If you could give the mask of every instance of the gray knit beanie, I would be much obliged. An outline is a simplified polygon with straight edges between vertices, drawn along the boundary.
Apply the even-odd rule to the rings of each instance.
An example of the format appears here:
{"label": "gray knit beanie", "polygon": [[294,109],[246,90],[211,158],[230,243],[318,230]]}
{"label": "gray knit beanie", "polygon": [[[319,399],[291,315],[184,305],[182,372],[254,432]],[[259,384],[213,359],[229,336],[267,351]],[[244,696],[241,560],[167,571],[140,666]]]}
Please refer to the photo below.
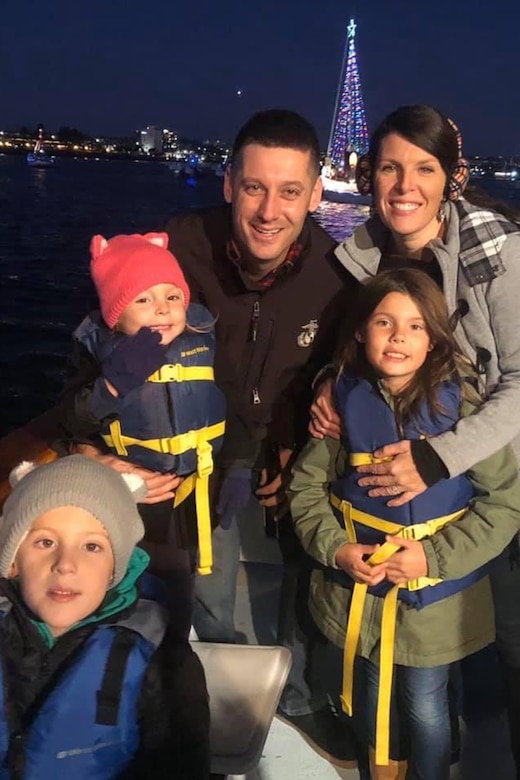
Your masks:
{"label": "gray knit beanie", "polygon": [[132,493],[130,488],[119,473],[107,466],[81,455],[71,455],[42,466],[38,466],[24,476],[15,486],[5,503],[0,528],[0,576],[7,577],[19,547],[34,522],[43,514],[53,509],[65,506],[81,507],[98,519],[108,534],[113,552],[115,564],[113,585],[117,585],[124,577],[134,548],[144,535],[144,527],[135,502],[143,497],[142,480],[138,480],[138,495]]}

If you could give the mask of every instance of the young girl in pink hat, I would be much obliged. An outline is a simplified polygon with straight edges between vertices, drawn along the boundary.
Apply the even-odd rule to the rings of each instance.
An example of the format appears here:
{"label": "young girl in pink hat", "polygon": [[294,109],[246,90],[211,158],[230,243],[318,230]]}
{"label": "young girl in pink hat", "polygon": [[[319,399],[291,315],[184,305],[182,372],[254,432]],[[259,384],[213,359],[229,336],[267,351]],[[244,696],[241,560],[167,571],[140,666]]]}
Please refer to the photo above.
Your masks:
{"label": "young girl in pink hat", "polygon": [[[214,336],[212,316],[202,305],[190,303],[190,291],[179,264],[167,248],[168,236],[162,232],[143,235],[118,235],[108,241],[100,235],[91,240],[91,273],[99,298],[100,310],[89,314],[74,333],[76,377],[66,390],[67,402],[62,404],[62,423],[72,450],[100,459],[118,471],[137,472],[145,481],[149,492],[141,507],[146,530],[145,542],[156,571],[174,578],[174,590],[186,590],[191,571],[186,541],[180,538],[188,526],[191,534],[196,519],[199,553],[199,573],[211,572],[211,536],[208,494],[208,480],[213,468],[213,456],[222,443],[225,410],[223,396],[213,381]],[[172,508],[181,505],[184,524],[177,518],[172,523]],[[192,493],[196,499],[183,503]]]}

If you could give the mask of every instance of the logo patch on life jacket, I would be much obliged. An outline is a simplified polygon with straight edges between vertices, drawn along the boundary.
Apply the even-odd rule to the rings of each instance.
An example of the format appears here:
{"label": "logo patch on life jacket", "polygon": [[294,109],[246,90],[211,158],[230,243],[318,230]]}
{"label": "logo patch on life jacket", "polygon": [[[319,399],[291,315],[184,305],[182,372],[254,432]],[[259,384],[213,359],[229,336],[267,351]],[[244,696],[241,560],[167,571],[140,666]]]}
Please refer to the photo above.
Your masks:
{"label": "logo patch on life jacket", "polygon": [[302,326],[302,330],[297,339],[298,346],[303,347],[309,347],[314,341],[317,332],[319,327],[317,319],[312,319],[307,324]]}
{"label": "logo patch on life jacket", "polygon": [[182,351],[181,353],[181,357],[189,357],[200,353],[209,352],[210,348],[207,346],[199,346],[190,350]]}
{"label": "logo patch on life jacket", "polygon": [[95,745],[83,748],[75,748],[59,751],[56,755],[57,760],[96,752],[101,749],[109,748],[120,745],[122,741],[107,741],[98,743]]}

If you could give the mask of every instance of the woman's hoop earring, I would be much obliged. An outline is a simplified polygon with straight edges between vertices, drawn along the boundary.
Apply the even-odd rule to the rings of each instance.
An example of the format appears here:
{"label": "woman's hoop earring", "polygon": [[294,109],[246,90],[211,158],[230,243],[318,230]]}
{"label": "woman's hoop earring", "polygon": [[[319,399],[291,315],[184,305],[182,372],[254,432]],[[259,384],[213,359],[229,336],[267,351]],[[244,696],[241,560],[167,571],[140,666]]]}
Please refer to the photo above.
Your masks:
{"label": "woman's hoop earring", "polygon": [[439,206],[438,212],[437,214],[437,218],[440,223],[444,222],[446,218],[446,201],[442,201]]}

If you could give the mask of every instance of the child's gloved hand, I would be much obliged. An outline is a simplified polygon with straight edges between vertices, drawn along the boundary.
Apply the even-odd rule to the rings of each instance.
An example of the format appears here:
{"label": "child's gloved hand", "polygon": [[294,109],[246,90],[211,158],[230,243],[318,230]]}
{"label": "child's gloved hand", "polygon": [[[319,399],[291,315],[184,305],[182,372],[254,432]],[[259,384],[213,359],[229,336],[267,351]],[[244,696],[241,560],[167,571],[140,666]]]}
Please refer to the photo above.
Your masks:
{"label": "child's gloved hand", "polygon": [[110,354],[102,360],[102,375],[117,391],[120,396],[124,397],[132,390],[144,384],[147,378],[163,364],[165,358],[166,346],[161,345],[161,334],[143,326],[135,336],[122,335],[119,343]]}
{"label": "child's gloved hand", "polygon": [[251,487],[252,475],[252,470],[249,468],[237,467],[232,467],[227,470],[220,489],[216,510],[220,517],[220,527],[225,530],[229,529],[234,519],[247,505],[251,496],[252,491]]}

